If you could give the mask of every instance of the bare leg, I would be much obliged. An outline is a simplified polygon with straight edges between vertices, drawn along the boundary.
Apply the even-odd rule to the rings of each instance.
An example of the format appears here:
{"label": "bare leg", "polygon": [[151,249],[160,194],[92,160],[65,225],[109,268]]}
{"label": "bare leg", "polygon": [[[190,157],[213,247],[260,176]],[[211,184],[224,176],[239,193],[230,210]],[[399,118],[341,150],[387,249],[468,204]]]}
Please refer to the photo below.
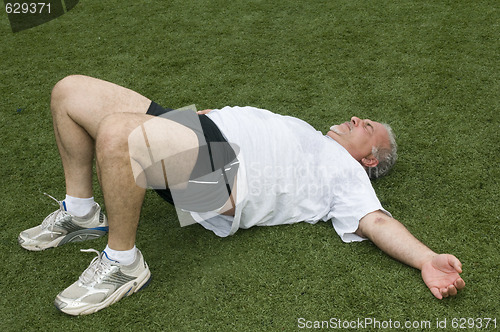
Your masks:
{"label": "bare leg", "polygon": [[[145,161],[135,157],[144,155],[140,151],[130,158],[129,135],[146,122],[156,128],[158,134],[150,137],[150,144],[163,154],[158,158],[172,161],[170,171],[179,176],[178,182],[181,183],[189,177],[196,161],[198,140],[193,131],[177,123],[161,118],[156,118],[145,114],[151,101],[138,93],[108,82],[84,76],[70,76],[57,83],[53,90],[51,104],[56,139],[63,164],[66,181],[66,191],[68,195],[84,198],[92,196],[92,164],[95,146],[99,176],[108,215],[109,231],[108,246],[115,250],[128,250],[134,246],[139,216],[146,189],[137,185],[132,172],[132,167],[142,167]],[[181,162],[175,158],[168,158],[183,151],[192,151],[191,155]]]}
{"label": "bare leg", "polygon": [[[98,130],[96,145],[96,153],[97,161],[100,166],[100,179],[108,215],[109,229],[108,246],[115,250],[128,250],[134,246],[138,222],[146,188],[137,185],[133,173],[132,168],[148,166],[148,162],[141,157],[149,155],[143,151],[145,147],[141,126],[146,122],[149,129],[149,143],[157,153],[156,158],[165,160],[170,174],[175,174],[178,182],[183,182],[187,181],[196,161],[198,150],[198,138],[192,130],[175,122],[165,119],[142,114],[112,114],[102,120]],[[181,162],[176,158],[169,157],[178,156],[181,151],[184,157]],[[164,174],[159,168],[157,174]],[[132,159],[129,153],[133,154]]]}
{"label": "bare leg", "polygon": [[84,198],[92,196],[92,163],[94,156],[94,143],[100,122],[108,115],[116,112],[146,113],[150,100],[133,91],[109,82],[85,76],[74,75],[66,77],[57,83],[52,91],[51,104],[55,137],[63,165],[66,183],[66,193],[71,196]]}

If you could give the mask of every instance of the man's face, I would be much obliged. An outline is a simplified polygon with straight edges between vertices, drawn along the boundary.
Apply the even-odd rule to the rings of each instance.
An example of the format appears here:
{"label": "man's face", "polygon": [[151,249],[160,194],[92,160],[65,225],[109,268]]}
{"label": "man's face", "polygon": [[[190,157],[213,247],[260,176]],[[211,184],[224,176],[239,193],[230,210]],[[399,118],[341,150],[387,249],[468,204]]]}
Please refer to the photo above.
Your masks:
{"label": "man's face", "polygon": [[388,133],[385,127],[380,123],[366,119],[360,119],[357,117],[352,117],[350,121],[337,125],[332,126],[327,134],[329,136],[335,140],[340,144],[357,160],[363,163],[363,159],[373,157],[371,148],[383,145],[384,146],[390,146]]}

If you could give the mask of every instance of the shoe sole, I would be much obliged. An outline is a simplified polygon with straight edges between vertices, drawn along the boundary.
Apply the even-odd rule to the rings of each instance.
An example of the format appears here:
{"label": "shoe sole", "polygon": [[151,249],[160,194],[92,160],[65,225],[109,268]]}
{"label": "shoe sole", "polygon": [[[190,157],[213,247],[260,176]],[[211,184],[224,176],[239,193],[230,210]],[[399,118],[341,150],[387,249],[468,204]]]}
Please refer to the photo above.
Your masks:
{"label": "shoe sole", "polygon": [[103,309],[117,302],[124,297],[129,296],[141,290],[147,286],[151,280],[151,274],[148,267],[144,272],[135,279],[123,285],[101,303],[95,304],[88,304],[77,307],[69,308],[65,305],[67,304],[58,295],[54,301],[54,304],[58,310],[66,314],[74,316],[91,314]]}
{"label": "shoe sole", "polygon": [[26,240],[19,235],[18,240],[18,244],[25,249],[31,251],[41,251],[46,249],[60,246],[67,243],[76,242],[80,242],[95,239],[104,236],[108,231],[108,227],[102,227],[102,229],[85,229],[73,232],[63,237],[59,237],[48,243],[32,244],[26,243]]}

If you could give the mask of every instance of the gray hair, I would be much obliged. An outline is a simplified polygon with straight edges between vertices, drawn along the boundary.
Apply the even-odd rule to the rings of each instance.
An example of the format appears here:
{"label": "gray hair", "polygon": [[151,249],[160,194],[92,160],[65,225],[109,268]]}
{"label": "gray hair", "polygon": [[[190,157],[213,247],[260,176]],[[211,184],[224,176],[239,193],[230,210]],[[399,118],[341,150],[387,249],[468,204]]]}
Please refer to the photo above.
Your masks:
{"label": "gray hair", "polygon": [[392,129],[388,124],[382,123],[382,124],[386,129],[388,133],[390,144],[389,148],[382,146],[372,148],[372,153],[378,161],[377,166],[373,167],[369,167],[366,169],[368,176],[372,179],[376,179],[381,177],[387,174],[391,169],[394,165],[397,159],[397,146],[394,133],[393,133]]}

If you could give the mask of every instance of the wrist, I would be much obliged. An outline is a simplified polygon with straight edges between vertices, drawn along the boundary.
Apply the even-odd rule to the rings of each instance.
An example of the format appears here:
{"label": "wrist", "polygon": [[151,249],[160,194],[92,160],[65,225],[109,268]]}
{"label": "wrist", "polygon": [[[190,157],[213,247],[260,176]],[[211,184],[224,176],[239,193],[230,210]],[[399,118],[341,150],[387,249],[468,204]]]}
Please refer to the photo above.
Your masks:
{"label": "wrist", "polygon": [[428,263],[432,261],[434,257],[440,255],[432,251],[430,251],[423,256],[422,257],[417,264],[417,268],[420,270],[422,270],[423,266]]}

